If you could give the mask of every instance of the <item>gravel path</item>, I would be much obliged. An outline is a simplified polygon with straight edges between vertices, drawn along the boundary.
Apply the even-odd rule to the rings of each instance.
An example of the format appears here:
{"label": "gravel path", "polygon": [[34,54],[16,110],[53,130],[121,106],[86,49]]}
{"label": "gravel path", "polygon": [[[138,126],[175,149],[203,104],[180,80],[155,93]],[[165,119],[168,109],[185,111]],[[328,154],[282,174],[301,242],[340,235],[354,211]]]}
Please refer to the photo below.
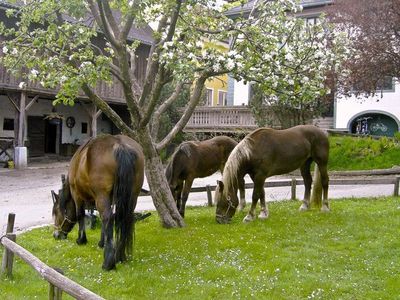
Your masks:
{"label": "gravel path", "polygon": [[[44,163],[41,162],[37,163],[32,163],[28,169],[23,171],[4,169],[0,169],[0,234],[5,232],[8,213],[12,212],[16,213],[16,231],[21,231],[36,226],[48,224],[52,223],[51,211],[52,207],[51,190],[59,190],[61,183],[61,174],[67,174],[68,162],[60,162]],[[356,197],[372,197],[384,195],[391,195],[393,192],[393,185],[360,185],[356,186],[331,186],[329,192],[330,198]],[[273,201],[286,199],[290,199],[290,187],[282,187],[280,188],[270,188],[266,189],[266,197],[268,201]],[[202,193],[191,193],[188,201],[188,205],[206,205],[207,201],[206,192]],[[137,206],[137,211],[154,210],[154,206],[150,196],[140,197]],[[217,173],[209,177],[203,178],[199,178],[194,181],[194,186],[216,185],[216,180],[220,178],[220,174]],[[297,198],[301,199],[305,190],[302,186],[298,186],[297,191]],[[246,192],[246,198],[249,203],[252,191],[249,188]],[[269,180],[275,180],[288,177],[275,177]],[[252,182],[247,175],[246,182]],[[144,188],[149,189],[145,181]]]}

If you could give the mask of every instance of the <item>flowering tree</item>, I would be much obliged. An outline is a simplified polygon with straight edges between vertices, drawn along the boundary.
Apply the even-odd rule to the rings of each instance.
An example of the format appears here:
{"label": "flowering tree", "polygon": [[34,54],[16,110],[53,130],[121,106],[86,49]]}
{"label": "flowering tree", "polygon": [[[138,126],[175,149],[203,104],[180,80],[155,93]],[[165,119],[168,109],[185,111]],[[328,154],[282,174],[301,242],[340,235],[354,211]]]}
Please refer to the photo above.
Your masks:
{"label": "flowering tree", "polygon": [[329,20],[339,25],[341,30],[347,33],[351,42],[351,58],[346,61],[345,65],[348,72],[347,76],[340,76],[340,86],[343,93],[355,92],[361,95],[369,96],[374,94],[379,91],[386,76],[391,76],[395,78],[400,78],[400,2],[397,0],[382,0],[378,1],[370,0],[337,0],[328,13]]}
{"label": "flowering tree", "polygon": [[[26,70],[27,77],[38,81],[45,87],[53,88],[60,87],[55,103],[73,104],[81,89],[94,104],[114,122],[121,132],[135,139],[142,145],[146,160],[146,175],[155,205],[165,227],[184,226],[184,222],[177,210],[167,182],[158,152],[168,144],[185,125],[200,100],[205,81],[212,76],[229,73],[237,77],[262,83],[268,93],[275,95],[275,87],[283,85],[285,80],[297,96],[305,86],[312,86],[308,93],[321,93],[323,77],[319,75],[320,66],[326,67],[323,53],[318,51],[319,62],[305,73],[286,66],[286,62],[291,62],[291,66],[302,61],[299,55],[305,55],[310,51],[306,44],[301,50],[288,40],[297,35],[298,26],[292,26],[289,32],[285,26],[297,23],[286,14],[299,8],[292,0],[260,1],[257,17],[229,19],[217,8],[215,0],[140,0],[85,0],[26,0],[26,5],[8,13],[17,15],[20,19],[17,29],[1,28],[2,34],[9,37],[3,46],[3,64],[15,71]],[[127,43],[128,33],[133,25],[137,26],[156,21],[158,25],[154,33],[154,41],[149,55],[145,79],[143,85],[135,76],[134,56],[138,43]],[[160,141],[153,137],[159,116],[174,101],[184,85],[190,86],[190,97],[182,116],[172,130]],[[93,89],[100,80],[110,82],[114,76],[121,84],[130,116],[130,124],[126,124],[110,106]],[[228,52],[213,47],[203,48],[203,42],[215,43],[229,40],[233,41]],[[165,86],[171,84],[175,86],[173,94],[166,101],[162,101],[160,96]],[[106,46],[102,48],[92,42],[102,40]],[[114,18],[113,9],[121,12],[121,18]],[[87,26],[87,16],[93,18],[93,26]],[[322,44],[325,36],[318,32]],[[308,81],[303,80],[307,74]]]}
{"label": "flowering tree", "polygon": [[[310,118],[320,115],[332,87],[327,79],[329,74],[341,72],[341,63],[348,55],[346,35],[338,31],[321,16],[317,24],[308,24],[306,19],[297,17],[293,15],[283,16],[281,11],[269,11],[269,6],[261,9],[266,15],[272,13],[271,17],[258,19],[250,17],[255,23],[260,25],[263,30],[248,33],[244,38],[254,41],[248,47],[248,41],[237,47],[248,59],[244,68],[250,70],[243,78],[255,83],[255,94],[253,109],[257,115],[262,107],[274,115],[284,127],[289,127],[294,125],[306,123]],[[261,20],[267,20],[270,26],[264,26]],[[294,8],[291,12],[296,13],[300,8]],[[268,6],[267,2],[262,6]]]}

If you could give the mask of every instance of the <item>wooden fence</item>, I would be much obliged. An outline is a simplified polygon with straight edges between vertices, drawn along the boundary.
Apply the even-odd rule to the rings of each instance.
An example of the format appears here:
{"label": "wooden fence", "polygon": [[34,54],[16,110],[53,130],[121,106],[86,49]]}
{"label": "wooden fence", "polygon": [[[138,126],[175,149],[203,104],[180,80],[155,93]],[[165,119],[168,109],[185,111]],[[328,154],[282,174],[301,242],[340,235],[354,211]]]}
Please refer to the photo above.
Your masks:
{"label": "wooden fence", "polygon": [[[13,260],[14,255],[18,256],[32,267],[36,271],[39,273],[42,278],[49,282],[49,299],[61,299],[63,291],[77,299],[103,299],[103,298],[62,275],[59,270],[53,269],[45,264],[36,257],[16,243],[16,235],[12,233],[14,229],[15,214],[9,214],[6,235],[0,239],[0,244],[5,247],[2,264],[1,272],[10,277],[12,276]],[[395,177],[387,178],[339,179],[331,179],[329,185],[369,185],[394,184],[393,196],[399,196],[400,175]],[[296,185],[303,185],[303,180],[293,178],[289,180],[269,181],[265,182],[264,187],[291,187],[291,199],[296,199]],[[201,192],[207,192],[208,205],[213,206],[212,193],[216,187],[215,185],[208,185],[205,187],[193,187],[191,190],[192,193]],[[245,186],[246,189],[255,187],[253,183],[246,183]],[[148,195],[143,190],[141,195]]]}

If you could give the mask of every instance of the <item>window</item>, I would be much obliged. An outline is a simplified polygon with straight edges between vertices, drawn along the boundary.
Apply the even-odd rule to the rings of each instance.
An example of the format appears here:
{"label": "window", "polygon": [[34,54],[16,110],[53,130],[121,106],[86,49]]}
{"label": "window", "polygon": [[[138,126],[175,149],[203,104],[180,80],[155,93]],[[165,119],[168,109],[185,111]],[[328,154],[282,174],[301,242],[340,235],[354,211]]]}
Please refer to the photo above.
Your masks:
{"label": "window", "polygon": [[390,76],[385,76],[383,79],[378,81],[377,86],[377,90],[392,91],[394,90],[393,82],[393,78]]}
{"label": "window", "polygon": [[314,17],[307,17],[306,20],[307,24],[312,25],[316,25],[320,23],[318,22],[320,22],[318,17],[316,16],[312,16]]}
{"label": "window", "polygon": [[206,94],[206,106],[212,106],[213,104],[213,90],[208,88],[207,87]]}
{"label": "window", "polygon": [[226,106],[227,104],[227,92],[223,91],[219,91],[218,94],[218,105],[221,106]]}
{"label": "window", "polygon": [[8,130],[13,131],[14,129],[14,119],[8,118],[4,118],[3,125],[3,130]]}
{"label": "window", "polygon": [[87,134],[88,124],[89,123],[83,122],[80,124],[82,125],[81,128],[81,133],[83,134]]}

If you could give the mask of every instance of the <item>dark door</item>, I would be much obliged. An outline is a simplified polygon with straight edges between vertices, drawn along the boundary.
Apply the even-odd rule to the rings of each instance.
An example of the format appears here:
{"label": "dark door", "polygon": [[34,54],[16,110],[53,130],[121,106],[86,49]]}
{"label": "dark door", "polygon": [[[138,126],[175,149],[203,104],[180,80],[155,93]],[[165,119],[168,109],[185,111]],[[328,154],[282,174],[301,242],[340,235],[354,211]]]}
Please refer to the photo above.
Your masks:
{"label": "dark door", "polygon": [[45,120],[45,153],[56,153],[57,131],[58,129],[58,122],[54,122],[53,120]]}
{"label": "dark door", "polygon": [[44,155],[45,151],[45,120],[40,116],[28,116],[28,126],[27,135],[29,142],[28,152],[30,157],[36,156],[40,156]]}

